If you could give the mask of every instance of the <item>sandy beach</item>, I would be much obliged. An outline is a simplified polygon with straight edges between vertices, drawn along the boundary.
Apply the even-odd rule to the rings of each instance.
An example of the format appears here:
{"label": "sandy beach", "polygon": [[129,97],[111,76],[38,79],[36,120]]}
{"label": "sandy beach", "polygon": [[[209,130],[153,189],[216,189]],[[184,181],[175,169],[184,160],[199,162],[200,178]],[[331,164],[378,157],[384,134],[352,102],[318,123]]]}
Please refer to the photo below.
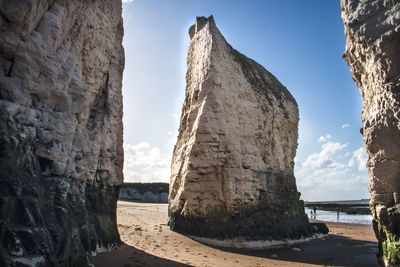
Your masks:
{"label": "sandy beach", "polygon": [[118,249],[89,258],[92,264],[99,267],[112,266],[202,266],[329,266],[378,266],[375,256],[377,249],[377,242],[371,226],[365,225],[337,223],[327,223],[330,230],[329,235],[325,238],[284,248],[264,250],[223,249],[211,247],[193,240],[183,235],[170,231],[167,225],[167,204],[150,204],[118,201],[118,228],[124,244]]}

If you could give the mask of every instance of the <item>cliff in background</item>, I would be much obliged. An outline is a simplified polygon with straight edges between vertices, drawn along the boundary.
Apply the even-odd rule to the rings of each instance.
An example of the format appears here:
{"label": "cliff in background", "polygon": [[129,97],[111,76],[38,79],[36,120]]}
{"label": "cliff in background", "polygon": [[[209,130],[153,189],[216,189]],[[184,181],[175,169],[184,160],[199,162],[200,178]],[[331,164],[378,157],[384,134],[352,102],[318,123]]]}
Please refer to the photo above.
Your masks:
{"label": "cliff in background", "polygon": [[367,165],[370,178],[369,189],[371,197],[370,203],[372,212],[374,229],[380,244],[379,257],[386,265],[395,266],[400,266],[400,93],[400,2],[392,0],[378,1],[369,0],[365,1],[358,1],[342,0],[342,18],[344,23],[347,42],[344,58],[349,66],[359,89],[364,102],[362,113],[364,143],[369,156]]}
{"label": "cliff in background", "polygon": [[123,26],[121,15],[121,1],[36,0],[32,1],[1,1],[0,6],[0,218],[0,266],[27,264],[55,266],[83,266],[87,264],[86,254],[102,246],[108,247],[120,242],[116,224],[116,203],[123,178],[122,102],[121,87],[124,64],[124,51],[122,46]]}
{"label": "cliff in background", "polygon": [[140,202],[155,203],[168,203],[169,183],[158,183],[123,183],[120,190],[119,199],[123,200],[127,200]]}
{"label": "cliff in background", "polygon": [[191,41],[188,54],[188,68],[186,78],[186,98],[183,106],[177,143],[174,150],[172,162],[169,202],[169,226],[175,231],[198,236],[217,238],[230,238],[243,237],[247,240],[263,240],[295,238],[312,234],[313,230],[304,212],[304,206],[297,189],[293,172],[298,136],[298,108],[295,100],[287,89],[270,73],[257,63],[236,51],[228,44],[216,26],[212,16],[208,18],[199,17],[189,31]]}

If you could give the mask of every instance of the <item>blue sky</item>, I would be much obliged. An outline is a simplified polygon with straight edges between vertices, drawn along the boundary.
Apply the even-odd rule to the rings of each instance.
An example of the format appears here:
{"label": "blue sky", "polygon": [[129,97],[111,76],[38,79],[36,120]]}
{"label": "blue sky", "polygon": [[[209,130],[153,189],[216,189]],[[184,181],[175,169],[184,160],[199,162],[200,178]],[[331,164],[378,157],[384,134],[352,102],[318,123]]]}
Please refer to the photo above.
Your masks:
{"label": "blue sky", "polygon": [[126,61],[123,84],[124,114],[125,181],[169,181],[169,166],[178,131],[179,119],[185,91],[186,56],[189,43],[188,28],[194,23],[196,16],[214,15],[217,26],[230,44],[241,53],[255,60],[276,76],[289,90],[297,101],[300,112],[299,137],[295,168],[298,189],[304,200],[324,200],[368,198],[368,176],[365,166],[367,158],[360,133],[362,101],[358,90],[342,57],[346,45],[339,1],[333,0],[276,1],[260,0],[245,1],[155,0],[123,0],[123,13],[125,32],[124,42]]}

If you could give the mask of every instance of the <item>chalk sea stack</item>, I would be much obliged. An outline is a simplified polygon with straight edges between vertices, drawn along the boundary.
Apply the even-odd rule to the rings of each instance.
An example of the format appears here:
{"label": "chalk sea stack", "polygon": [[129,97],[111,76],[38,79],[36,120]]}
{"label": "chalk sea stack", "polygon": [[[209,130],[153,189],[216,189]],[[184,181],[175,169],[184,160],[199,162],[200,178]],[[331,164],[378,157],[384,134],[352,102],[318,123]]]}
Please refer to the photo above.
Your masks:
{"label": "chalk sea stack", "polygon": [[172,160],[169,202],[169,224],[172,230],[190,235],[222,239],[242,237],[248,240],[271,240],[302,237],[310,235],[313,231],[304,212],[304,205],[297,190],[293,172],[298,136],[298,108],[295,100],[289,92],[275,77],[259,64],[236,51],[227,43],[215,24],[211,15],[209,18],[199,17],[189,31],[190,43],[187,61],[186,96],[182,111],[178,139],[174,151]]}
{"label": "chalk sea stack", "polygon": [[369,156],[367,165],[370,178],[369,189],[371,197],[370,202],[372,212],[374,229],[380,244],[378,257],[388,266],[400,266],[400,1],[356,1],[342,0],[342,17],[345,27],[345,33],[347,42],[344,57],[351,70],[353,77],[360,91],[364,103],[362,114],[364,143]]}
{"label": "chalk sea stack", "polygon": [[122,98],[121,89],[124,64],[124,51],[122,46],[123,28],[121,13],[121,1],[106,1],[55,0],[51,1],[1,1],[0,8],[0,198],[0,266],[86,266],[88,253],[102,247],[110,247],[120,242],[116,221],[116,203],[123,178],[122,171],[123,162],[122,133]]}

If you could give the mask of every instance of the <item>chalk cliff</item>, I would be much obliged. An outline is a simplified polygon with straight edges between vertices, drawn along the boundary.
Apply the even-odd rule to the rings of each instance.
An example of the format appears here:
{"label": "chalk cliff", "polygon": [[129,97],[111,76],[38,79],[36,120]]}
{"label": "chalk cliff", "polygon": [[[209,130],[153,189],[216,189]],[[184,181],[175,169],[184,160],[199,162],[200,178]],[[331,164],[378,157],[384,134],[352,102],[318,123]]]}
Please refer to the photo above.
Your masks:
{"label": "chalk cliff", "polygon": [[370,203],[372,210],[374,229],[380,244],[379,258],[387,265],[396,266],[400,265],[400,132],[400,11],[400,1],[358,1],[342,0],[342,18],[344,23],[347,42],[344,58],[350,67],[355,81],[359,89],[364,102],[362,113],[364,143],[369,156],[367,165],[370,178],[369,189],[371,197]]}
{"label": "chalk cliff", "polygon": [[182,110],[178,140],[173,153],[169,201],[169,226],[175,231],[198,236],[218,238],[230,238],[241,237],[264,240],[292,238],[309,235],[312,229],[304,212],[303,202],[299,200],[293,172],[298,135],[298,108],[295,100],[286,88],[270,73],[257,63],[236,51],[227,43],[217,28],[212,16],[208,18],[199,17],[189,31],[191,41],[187,58],[186,97]]}
{"label": "chalk cliff", "polygon": [[124,51],[122,46],[123,28],[121,13],[121,1],[36,0],[32,1],[0,1],[0,205],[0,266],[21,266],[25,264],[56,266],[83,266],[87,263],[86,252],[95,251],[101,246],[112,246],[120,241],[116,225],[116,202],[122,180],[123,153],[122,142],[122,102],[121,87],[124,64]]}
{"label": "chalk cliff", "polygon": [[169,183],[123,183],[120,189],[119,199],[124,200],[152,203],[168,203],[168,199]]}

